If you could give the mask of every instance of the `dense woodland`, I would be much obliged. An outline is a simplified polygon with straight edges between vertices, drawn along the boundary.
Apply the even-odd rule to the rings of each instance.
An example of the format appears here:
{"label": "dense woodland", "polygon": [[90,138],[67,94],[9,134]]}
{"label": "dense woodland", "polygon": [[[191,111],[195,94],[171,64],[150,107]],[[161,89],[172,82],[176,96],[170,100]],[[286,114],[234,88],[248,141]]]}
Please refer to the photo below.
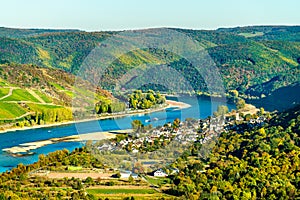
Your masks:
{"label": "dense woodland", "polygon": [[[207,160],[192,160],[185,156],[177,160],[176,166],[181,169],[179,175],[173,177],[174,187],[170,192],[179,195],[183,195],[188,198],[215,199],[295,199],[299,198],[300,194],[299,188],[300,184],[299,174],[300,162],[300,110],[299,106],[293,109],[274,116],[267,124],[260,128],[248,129],[244,129],[239,133],[235,131],[231,131],[221,134],[216,145],[213,149],[213,152]],[[197,154],[194,150],[189,152],[190,157]],[[194,148],[198,148],[196,144]]]}
{"label": "dense woodland", "polygon": [[159,92],[155,92],[152,90],[148,90],[148,92],[143,94],[141,90],[135,90],[129,97],[129,107],[135,109],[148,109],[152,107],[157,105],[164,104],[166,100],[164,96],[162,96]]}
{"label": "dense woodland", "polygon": [[[171,29],[186,34],[194,40],[198,41],[211,57],[219,69],[224,83],[225,88],[227,91],[235,89],[245,98],[263,98],[273,94],[278,89],[285,89],[292,94],[292,92],[286,87],[299,82],[299,62],[300,58],[299,35],[299,26],[255,26],[253,27],[242,27],[230,29],[221,29],[209,31],[197,30]],[[2,28],[0,42],[0,63],[10,63],[35,64],[44,67],[50,67],[59,68],[72,73],[76,74],[83,61],[93,49],[107,39],[120,32],[103,32],[87,33],[82,31],[70,30],[69,32],[65,30],[58,31],[42,30],[28,30],[8,29]],[[203,92],[207,91],[207,87],[201,76],[190,62],[171,52],[161,49],[150,48],[132,51],[115,59],[111,66],[107,66],[104,77],[102,77],[100,85],[105,89],[113,90],[118,80],[128,71],[136,68],[143,72],[143,65],[148,64],[166,64],[178,71],[184,77],[178,77],[178,82],[183,81],[183,78],[189,82],[195,92]],[[152,89],[161,91],[168,90],[164,82]],[[142,90],[151,89],[150,85],[149,87]],[[294,103],[289,101],[287,104]],[[140,87],[144,87],[142,83]]]}

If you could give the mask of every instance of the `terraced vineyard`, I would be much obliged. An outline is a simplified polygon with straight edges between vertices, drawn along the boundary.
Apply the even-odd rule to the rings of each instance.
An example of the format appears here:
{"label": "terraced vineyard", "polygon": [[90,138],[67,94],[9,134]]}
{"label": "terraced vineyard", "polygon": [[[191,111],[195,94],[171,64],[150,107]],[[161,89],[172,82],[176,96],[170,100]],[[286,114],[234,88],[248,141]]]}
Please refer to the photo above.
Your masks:
{"label": "terraced vineyard", "polygon": [[0,120],[14,120],[27,113],[27,110],[23,108],[23,107],[16,103],[8,103],[0,102]]}
{"label": "terraced vineyard", "polygon": [[96,88],[84,81],[80,84],[88,87],[86,88],[79,88],[74,86],[74,76],[60,70],[40,68],[35,66],[25,65],[9,65],[5,64],[0,66],[0,124],[5,124],[9,123],[12,126],[30,126],[40,124],[59,122],[72,120],[72,112],[71,110],[73,97],[77,96],[80,101],[85,102],[89,105],[100,100],[110,101],[113,97],[102,93],[100,90],[96,91],[90,89]]}

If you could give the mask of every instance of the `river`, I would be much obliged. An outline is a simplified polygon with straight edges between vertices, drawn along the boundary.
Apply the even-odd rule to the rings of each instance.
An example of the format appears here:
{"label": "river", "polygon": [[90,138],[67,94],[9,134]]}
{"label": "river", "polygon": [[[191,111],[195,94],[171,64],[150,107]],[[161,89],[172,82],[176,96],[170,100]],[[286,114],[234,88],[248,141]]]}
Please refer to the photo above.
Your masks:
{"label": "river", "polygon": [[[83,122],[65,125],[16,131],[0,134],[0,172],[4,172],[16,166],[20,163],[26,164],[30,164],[37,161],[39,154],[46,154],[57,150],[66,149],[71,151],[78,147],[84,146],[84,142],[61,142],[45,146],[32,150],[33,155],[22,157],[14,157],[1,150],[25,143],[55,138],[73,135],[78,133],[82,134],[103,131],[127,129],[131,128],[131,121],[137,119],[142,121],[146,125],[151,124],[155,126],[163,125],[168,122],[172,122],[176,118],[183,120],[187,118],[205,118],[211,115],[217,109],[218,105],[223,105],[225,104],[217,100],[211,101],[210,98],[183,97],[181,98],[172,98],[172,100],[178,100],[191,105],[191,107],[183,109],[173,108],[167,108],[166,110],[140,115],[135,115],[112,119],[106,119]],[[235,105],[226,103],[229,109],[235,109]]]}

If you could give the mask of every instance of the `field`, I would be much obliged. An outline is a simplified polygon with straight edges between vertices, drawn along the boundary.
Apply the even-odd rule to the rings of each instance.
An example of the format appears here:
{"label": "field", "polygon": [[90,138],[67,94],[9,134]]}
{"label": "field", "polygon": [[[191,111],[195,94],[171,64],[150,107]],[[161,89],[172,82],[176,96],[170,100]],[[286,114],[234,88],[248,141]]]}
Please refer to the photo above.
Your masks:
{"label": "field", "polygon": [[45,94],[41,92],[38,90],[34,90],[34,91],[41,99],[45,101],[45,103],[52,103],[51,97],[50,99],[46,94]]}
{"label": "field", "polygon": [[162,184],[166,184],[169,180],[168,178],[156,178],[147,176],[146,179],[150,184],[157,186]]}
{"label": "field", "polygon": [[243,33],[237,34],[245,37],[246,37],[246,38],[259,36],[263,36],[265,34],[262,32],[255,32],[251,33]]}
{"label": "field", "polygon": [[158,192],[153,189],[149,188],[137,188],[133,189],[129,188],[101,188],[97,189],[87,189],[88,193],[95,195],[96,194],[153,194]]}
{"label": "field", "polygon": [[56,88],[58,90],[64,90],[66,89],[62,86],[56,83],[52,82],[49,83]]}
{"label": "field", "polygon": [[4,99],[1,100],[4,101],[24,101],[39,102],[36,98],[31,95],[28,91],[21,89],[14,89],[11,96],[8,97]]}
{"label": "field", "polygon": [[33,110],[41,111],[47,109],[63,108],[63,106],[55,105],[49,105],[37,104],[29,103],[27,104],[30,109]]}
{"label": "field", "polygon": [[134,199],[141,199],[139,200],[148,199],[172,199],[171,196],[161,193],[149,187],[133,186],[103,186],[105,187],[100,186],[100,188],[90,188],[86,189],[87,193],[94,195],[96,197],[101,198],[103,199],[108,198],[111,200],[119,200],[123,199],[127,197],[134,197]]}
{"label": "field", "polygon": [[71,171],[75,171],[82,170],[82,167],[80,166],[68,166],[68,170]]}
{"label": "field", "polygon": [[6,103],[0,102],[0,120],[8,119],[12,119],[20,116],[26,113],[26,111],[20,106],[16,103]]}
{"label": "field", "polygon": [[0,88],[0,98],[8,94],[10,89],[8,88]]}

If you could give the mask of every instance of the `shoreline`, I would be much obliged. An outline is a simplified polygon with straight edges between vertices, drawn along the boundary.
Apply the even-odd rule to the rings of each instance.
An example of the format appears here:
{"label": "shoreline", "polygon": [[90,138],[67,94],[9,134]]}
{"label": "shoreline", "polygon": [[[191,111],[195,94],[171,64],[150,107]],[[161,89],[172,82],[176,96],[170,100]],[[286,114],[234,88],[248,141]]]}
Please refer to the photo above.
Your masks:
{"label": "shoreline", "polygon": [[105,116],[101,116],[93,118],[90,118],[78,120],[74,120],[61,122],[48,124],[23,127],[14,127],[5,129],[0,131],[0,134],[5,133],[19,131],[35,129],[53,127],[67,125],[84,122],[94,121],[112,118],[117,118],[135,115],[144,114],[142,115],[147,114],[164,110],[168,108],[177,107],[180,109],[183,109],[191,107],[191,105],[181,102],[170,100],[166,100],[167,105],[157,108],[150,109],[146,110],[137,110],[130,113],[123,113],[117,114],[119,113],[112,114]]}
{"label": "shoreline", "polygon": [[46,140],[42,140],[24,143],[11,147],[3,149],[1,150],[3,151],[10,154],[15,155],[22,154],[18,156],[23,156],[30,155],[31,151],[42,147],[45,146],[61,142],[81,142],[91,140],[95,141],[99,141],[105,139],[110,139],[115,138],[117,134],[123,134],[132,132],[132,129],[127,129],[123,130],[115,130],[99,132],[95,132],[82,134],[76,134],[68,136],[55,138],[51,138]]}

